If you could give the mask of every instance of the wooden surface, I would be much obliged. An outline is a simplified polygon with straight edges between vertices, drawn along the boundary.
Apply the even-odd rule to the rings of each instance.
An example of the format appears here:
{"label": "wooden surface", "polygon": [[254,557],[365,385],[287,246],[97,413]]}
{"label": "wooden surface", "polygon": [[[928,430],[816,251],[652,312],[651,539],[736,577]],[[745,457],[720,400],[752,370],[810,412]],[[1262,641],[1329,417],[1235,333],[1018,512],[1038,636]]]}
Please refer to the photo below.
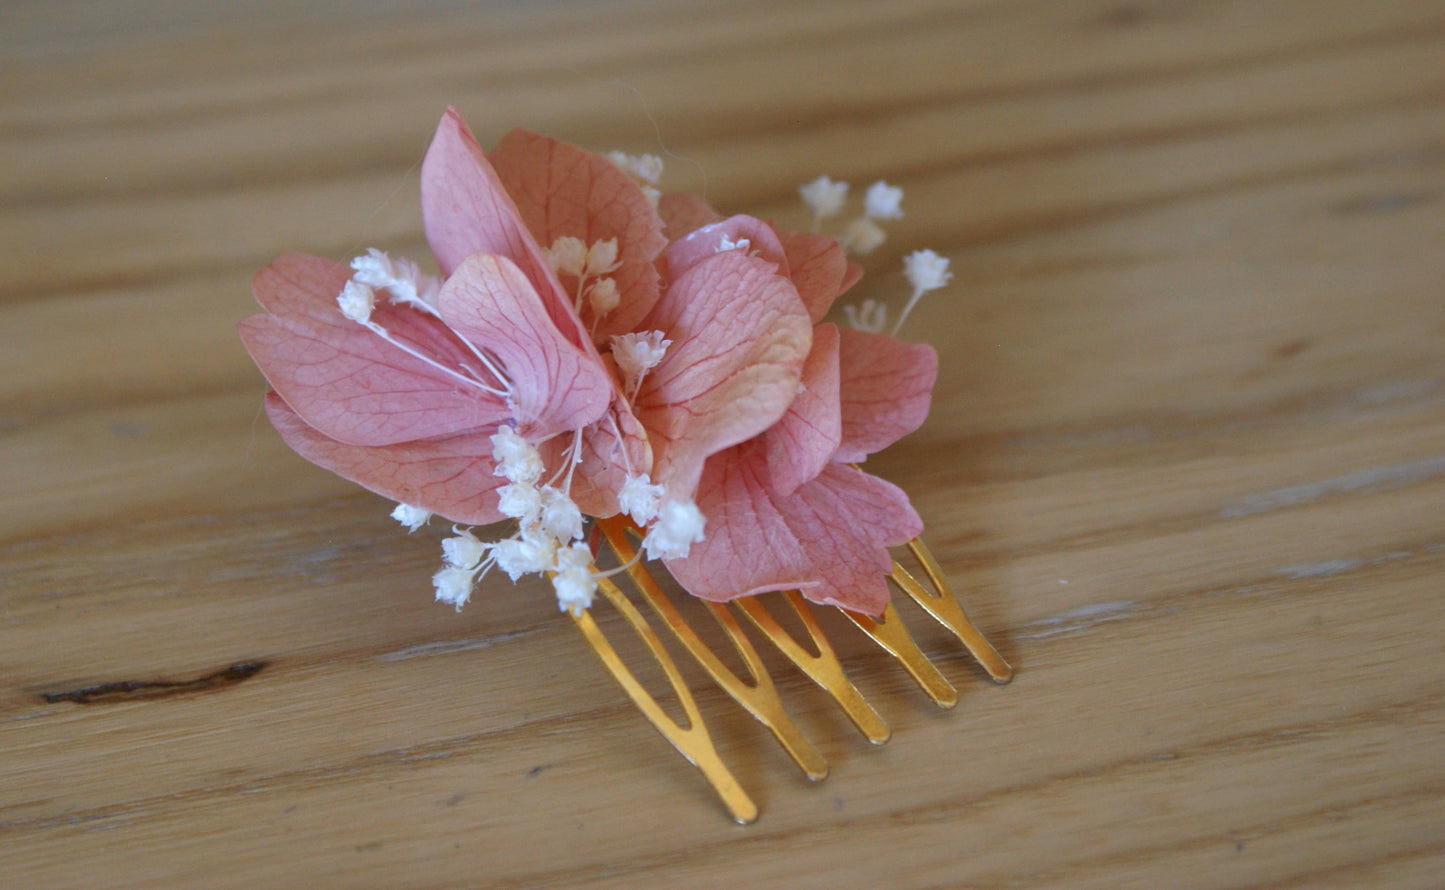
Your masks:
{"label": "wooden surface", "polygon": [[[1095,1],[1091,0],[476,4],[82,3],[11,0],[0,8],[0,881],[6,887],[184,886],[1440,887],[1445,867],[1445,510],[1445,3]],[[889,746],[871,749],[822,695],[779,667],[784,697],[833,770],[810,787],[760,728],[691,673],[725,758],[765,810],[755,827],[733,827],[705,784],[627,703],[542,588],[494,579],[462,615],[430,602],[438,531],[401,535],[382,502],[290,455],[257,412],[264,386],[235,339],[253,271],[288,249],[344,258],[371,244],[422,258],[416,164],[446,103],[459,105],[485,144],[521,125],[590,147],[669,152],[669,188],[703,189],[718,207],[801,223],[794,187],[817,175],[903,184],[906,210],[856,296],[901,296],[898,258],[925,245],[954,258],[955,285],[925,302],[908,329],[943,354],[934,414],[924,429],[871,463],[913,494],[934,548],[978,622],[1020,671],[1011,687],[996,687],[915,612],[906,617],[962,696],[955,712],[937,712],[886,657],[836,628],[851,673],[894,729]]]}

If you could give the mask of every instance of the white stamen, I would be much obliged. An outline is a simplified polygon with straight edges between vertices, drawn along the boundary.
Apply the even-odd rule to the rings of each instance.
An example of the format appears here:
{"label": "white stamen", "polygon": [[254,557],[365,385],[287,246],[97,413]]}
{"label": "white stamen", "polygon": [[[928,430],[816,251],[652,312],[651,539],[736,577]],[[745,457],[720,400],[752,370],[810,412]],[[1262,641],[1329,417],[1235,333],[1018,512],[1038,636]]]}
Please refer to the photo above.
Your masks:
{"label": "white stamen", "polygon": [[642,542],[649,559],[686,557],[692,544],[704,540],[705,518],[694,502],[670,501],[663,505],[655,522],[650,528]]}
{"label": "white stamen", "polygon": [[362,324],[368,323],[375,304],[375,294],[371,287],[353,280],[348,279],[337,299],[338,306],[343,316],[349,320]]}
{"label": "white stamen", "polygon": [[422,507],[399,503],[390,514],[392,518],[407,528],[409,532],[414,532],[427,523],[432,514]]}
{"label": "white stamen", "polygon": [[628,475],[618,494],[619,509],[629,515],[640,526],[644,526],[658,516],[664,491],[661,486],[651,484],[649,473],[644,473],[639,476]]}
{"label": "white stamen", "polygon": [[890,186],[882,179],[871,185],[865,194],[865,216],[874,219],[898,219],[904,217],[900,207],[904,192],[900,187]]}
{"label": "white stamen", "polygon": [[746,251],[750,249],[750,240],[745,238],[741,238],[736,241],[731,240],[728,235],[724,233],[721,237],[720,244],[714,251],[719,253],[736,249]]}
{"label": "white stamen", "polygon": [[812,212],[816,221],[834,216],[842,210],[847,198],[848,186],[847,182],[836,182],[824,175],[799,188],[799,194],[805,204]]}

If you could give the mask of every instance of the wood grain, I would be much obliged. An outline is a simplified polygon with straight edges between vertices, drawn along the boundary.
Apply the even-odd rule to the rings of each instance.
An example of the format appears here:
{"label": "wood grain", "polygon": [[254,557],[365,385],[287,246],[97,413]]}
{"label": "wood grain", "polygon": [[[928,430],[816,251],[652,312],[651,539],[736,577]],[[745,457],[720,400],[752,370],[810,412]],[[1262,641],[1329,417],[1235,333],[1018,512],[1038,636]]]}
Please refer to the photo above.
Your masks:
{"label": "wood grain", "polygon": [[[9,887],[282,886],[1439,887],[1445,866],[1445,596],[1445,253],[1445,7],[1438,2],[945,0],[485,5],[124,2],[14,0],[0,14],[0,683],[0,882]],[[952,256],[957,280],[909,323],[943,355],[934,413],[925,428],[871,463],[914,495],[932,546],[981,626],[1020,671],[1013,686],[996,688],[916,612],[905,616],[962,697],[954,713],[934,711],[897,667],[841,624],[834,628],[850,673],[894,729],[890,745],[872,750],[808,681],[775,665],[784,698],[833,771],[811,787],[742,711],[690,674],[724,757],[765,810],[757,826],[732,827],[702,781],[641,719],[539,587],[495,582],[460,616],[429,602],[437,534],[399,535],[383,503],[291,455],[257,413],[264,386],[234,337],[253,271],[288,249],[343,258],[370,244],[424,257],[415,169],[441,109],[457,104],[486,144],[519,125],[599,149],[667,152],[669,188],[704,190],[715,206],[800,223],[794,187],[817,175],[904,185],[906,214],[869,264],[859,296],[901,297],[900,256],[923,245]]]}

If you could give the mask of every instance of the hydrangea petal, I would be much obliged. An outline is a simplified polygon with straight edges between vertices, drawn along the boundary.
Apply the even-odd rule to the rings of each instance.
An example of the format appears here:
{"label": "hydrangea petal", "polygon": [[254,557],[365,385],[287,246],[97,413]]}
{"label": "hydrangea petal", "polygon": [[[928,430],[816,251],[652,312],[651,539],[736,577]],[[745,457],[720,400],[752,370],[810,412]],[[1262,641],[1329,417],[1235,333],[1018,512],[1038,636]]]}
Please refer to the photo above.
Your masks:
{"label": "hydrangea petal", "polygon": [[532,284],[517,265],[505,257],[488,254],[472,254],[455,270],[438,295],[438,311],[443,321],[469,342],[499,358],[510,380],[510,404],[521,436],[533,440],[586,426],[604,414],[616,390],[601,360],[569,341],[554,326]]}
{"label": "hydrangea petal", "polygon": [[450,275],[471,254],[481,252],[503,256],[515,263],[536,288],[554,324],[573,343],[591,348],[590,340],[562,290],[561,285],[486,156],[456,109],[448,106],[421,166],[421,202],[426,235],[443,274]]}
{"label": "hydrangea petal", "polygon": [[[289,253],[256,274],[252,286],[258,302],[273,314],[248,317],[239,326],[242,342],[270,383],[306,421],[330,438],[356,445],[387,445],[407,440],[445,435],[496,423],[510,413],[502,399],[463,382],[380,338],[377,334],[341,315],[335,300],[351,273],[347,268],[318,257]],[[469,351],[436,320],[410,309],[379,301],[372,318],[396,337],[419,346],[443,366],[458,368]]]}
{"label": "hydrangea petal", "polygon": [[929,412],[932,389],[937,375],[937,354],[930,346],[901,340],[888,335],[845,328],[840,330],[840,353],[842,441],[834,460],[848,462],[861,461],[868,455],[881,450],[919,427]]}
{"label": "hydrangea petal", "polygon": [[658,212],[664,226],[664,233],[670,241],[675,241],[700,227],[720,221],[723,217],[707,204],[703,198],[693,193],[670,193],[662,196],[659,201]]}
{"label": "hydrangea petal", "polygon": [[850,279],[850,266],[856,268],[859,276],[863,270],[847,260],[842,248],[836,240],[814,233],[779,229],[777,235],[787,259],[790,276],[814,323],[821,321],[839,295],[857,280],[856,275]]}
{"label": "hydrangea petal", "polygon": [[795,397],[801,368],[812,340],[806,312],[789,280],[774,273],[774,265],[733,250],[702,260],[673,282],[642,327],[663,331],[672,343],[660,364],[647,375],[634,400],[637,416],[648,429],[655,453],[653,481],[666,489],[671,499],[689,499],[707,456],[759,434],[778,420]]}
{"label": "hydrangea petal", "polygon": [[779,274],[788,275],[788,265],[783,246],[768,223],[746,215],[737,215],[699,228],[670,244],[667,249],[666,260],[669,273],[675,280],[699,262],[720,252],[720,247],[724,240],[735,243],[745,239],[750,243],[743,253],[769,261],[777,267]]}
{"label": "hydrangea petal", "polygon": [[620,299],[617,307],[597,320],[585,299],[579,315],[598,343],[631,330],[648,314],[660,295],[659,276],[653,263],[666,245],[659,216],[636,183],[607,158],[525,130],[513,130],[490,153],[490,162],[518,209],[523,222],[541,245],[550,245],[560,236],[578,237],[586,245],[615,238],[619,246],[618,269],[609,275],[617,284]]}
{"label": "hydrangea petal", "polygon": [[839,334],[836,325],[825,323],[814,328],[812,347],[802,370],[799,392],[780,421],[765,433],[767,461],[771,486],[779,494],[791,494],[802,484],[820,474],[841,443],[842,432],[840,408]]}
{"label": "hydrangea petal", "polygon": [[923,525],[902,490],[882,480],[842,464],[831,463],[816,477],[786,497],[768,489],[766,454],[752,442],[709,459],[699,486],[696,502],[707,518],[706,539],[692,546],[688,557],[666,561],[669,569],[687,591],[705,600],[722,601],[769,591],[797,589],[809,600],[879,616],[890,600],[886,579],[892,568],[886,547],[904,544],[920,533]]}
{"label": "hydrangea petal", "polygon": [[487,524],[504,518],[496,509],[495,489],[508,482],[505,478],[494,475],[489,430],[379,447],[352,446],[329,438],[306,423],[279,395],[270,392],[264,402],[269,419],[288,446],[305,459],[381,495],[403,503],[419,506],[451,521],[464,524]]}

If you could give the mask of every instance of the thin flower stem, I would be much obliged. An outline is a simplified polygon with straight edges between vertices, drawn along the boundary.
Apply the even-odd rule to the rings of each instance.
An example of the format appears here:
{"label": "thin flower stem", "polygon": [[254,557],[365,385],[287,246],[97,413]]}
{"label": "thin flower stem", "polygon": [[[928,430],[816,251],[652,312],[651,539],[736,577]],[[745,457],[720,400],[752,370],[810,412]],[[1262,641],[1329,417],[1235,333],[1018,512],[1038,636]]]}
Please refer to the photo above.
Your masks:
{"label": "thin flower stem", "polygon": [[367,320],[363,325],[389,343],[430,366],[469,385],[477,387],[490,394],[504,398],[509,395],[509,390],[498,390],[478,380],[460,373],[439,363],[391,336],[389,332],[377,323]]}
{"label": "thin flower stem", "polygon": [[890,333],[895,336],[898,334],[899,330],[913,308],[925,292],[924,288],[915,288],[914,292],[900,314]]}

